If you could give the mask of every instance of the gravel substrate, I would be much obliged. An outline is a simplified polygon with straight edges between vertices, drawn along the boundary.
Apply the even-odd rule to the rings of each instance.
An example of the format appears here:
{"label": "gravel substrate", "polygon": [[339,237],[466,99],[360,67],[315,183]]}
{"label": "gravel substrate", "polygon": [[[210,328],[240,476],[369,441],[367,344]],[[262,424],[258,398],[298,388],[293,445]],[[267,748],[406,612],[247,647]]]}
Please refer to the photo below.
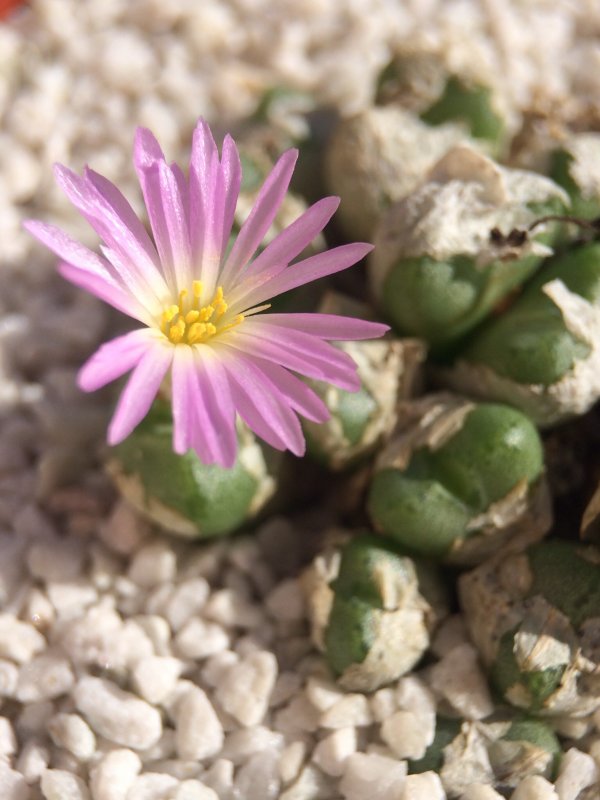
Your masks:
{"label": "gravel substrate", "polygon": [[[185,160],[191,129],[200,114],[223,129],[252,112],[266,88],[284,84],[313,93],[316,104],[331,104],[347,115],[369,104],[376,76],[396,41],[417,36],[451,42],[467,40],[487,65],[501,74],[517,108],[528,105],[534,96],[594,96],[600,105],[600,7],[595,0],[477,1],[417,0],[168,0],[38,0],[0,25],[0,629],[0,800],[336,800],[444,800],[446,794],[435,772],[407,775],[406,759],[419,758],[434,735],[436,706],[449,707],[467,720],[483,720],[494,707],[487,684],[457,615],[446,621],[435,637],[430,666],[368,696],[339,689],[311,644],[298,576],[331,522],[316,510],[292,522],[279,517],[264,522],[255,535],[199,546],[157,534],[116,496],[97,459],[109,412],[108,395],[80,396],[73,379],[80,362],[115,325],[106,308],[56,278],[52,261],[19,227],[23,217],[48,218],[93,245],[94,239],[52,184],[51,162],[60,161],[77,170],[88,161],[139,204],[129,159],[136,125],[151,127],[172,159]],[[566,752],[555,786],[539,776],[525,779],[512,794],[512,800],[593,800],[600,797],[600,714],[588,727],[564,724]],[[478,782],[465,783],[463,800],[501,800],[482,771]]]}

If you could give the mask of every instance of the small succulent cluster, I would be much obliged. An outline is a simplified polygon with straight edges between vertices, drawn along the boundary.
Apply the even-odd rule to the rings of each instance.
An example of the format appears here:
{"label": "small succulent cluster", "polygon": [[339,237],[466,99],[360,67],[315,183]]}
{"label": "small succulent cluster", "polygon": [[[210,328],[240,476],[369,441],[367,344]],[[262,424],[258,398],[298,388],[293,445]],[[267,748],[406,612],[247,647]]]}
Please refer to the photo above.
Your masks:
{"label": "small succulent cluster", "polygon": [[[434,768],[457,795],[466,776],[509,788],[528,775],[553,776],[561,750],[554,731],[574,719],[586,726],[600,707],[600,505],[597,492],[583,516],[583,542],[579,540],[580,519],[555,522],[553,493],[589,500],[598,471],[571,479],[558,476],[554,427],[591,412],[600,395],[600,245],[596,220],[600,212],[600,133],[581,132],[576,121],[546,120],[535,127],[516,117],[491,76],[446,64],[439,53],[400,53],[381,76],[374,107],[337,123],[322,158],[328,188],[342,197],[338,238],[374,240],[365,276],[331,283],[319,293],[308,280],[338,273],[365,255],[368,248],[344,243],[328,252],[320,232],[334,209],[284,193],[291,176],[289,157],[268,174],[265,152],[281,150],[308,129],[275,130],[257,119],[242,132],[237,211],[231,205],[236,164],[231,143],[220,163],[205,128],[191,168],[207,224],[205,235],[219,238],[219,266],[205,258],[211,298],[221,278],[236,317],[220,295],[207,304],[164,306],[160,331],[174,349],[172,385],[160,384],[170,364],[163,341],[152,397],[143,395],[147,416],[127,437],[117,436],[107,464],[120,490],[138,509],[172,533],[200,539],[226,534],[296,502],[327,502],[343,527],[303,575],[314,641],[344,688],[371,692],[401,677],[426,657],[435,628],[457,605],[499,700],[497,712],[483,722],[440,716],[425,756],[410,763],[413,773]],[[182,230],[178,213],[166,214],[157,199],[186,198],[179,171],[169,172],[155,142],[142,133],[137,165],[146,183],[155,235],[180,246],[192,229]],[[31,227],[66,260],[65,275],[75,281],[87,267],[86,288],[97,290],[101,265],[111,279],[126,254],[105,251],[111,267],[99,264],[50,228]],[[93,172],[81,184],[63,172],[60,178],[90,217],[93,192],[115,208],[115,199]],[[83,369],[90,389],[142,362],[123,349],[123,368],[108,367],[101,357]],[[202,187],[202,169],[208,170],[228,225],[214,226]],[[279,451],[300,453],[305,438],[313,476]],[[318,137],[299,142],[309,164],[318,163]],[[298,184],[310,195],[319,179],[306,168]],[[275,289],[274,314],[263,314],[269,280]],[[126,407],[128,433],[145,414]],[[182,405],[173,394],[188,386],[190,395]],[[205,327],[222,315],[227,325]],[[296,313],[309,304],[315,315]],[[122,295],[111,287],[113,306]]]}

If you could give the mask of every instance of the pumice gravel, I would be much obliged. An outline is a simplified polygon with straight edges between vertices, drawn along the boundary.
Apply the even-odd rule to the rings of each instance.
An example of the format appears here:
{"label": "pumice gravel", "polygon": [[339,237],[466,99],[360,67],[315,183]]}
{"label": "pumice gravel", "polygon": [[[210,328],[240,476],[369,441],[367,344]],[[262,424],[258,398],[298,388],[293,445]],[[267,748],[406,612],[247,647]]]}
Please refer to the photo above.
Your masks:
{"label": "pumice gravel", "polygon": [[[67,227],[74,237],[93,247],[94,239],[52,184],[52,162],[67,163],[77,171],[88,161],[137,202],[129,147],[136,125],[151,127],[173,160],[183,160],[193,125],[203,115],[222,133],[253,115],[269,89],[288,86],[297,93],[271,105],[269,122],[285,141],[306,132],[301,110],[329,107],[347,121],[338,131],[339,150],[325,166],[343,199],[344,225],[372,231],[378,216],[407,192],[424,192],[412,166],[378,159],[393,143],[394,110],[374,112],[373,98],[400,96],[417,115],[400,138],[408,148],[427,140],[426,170],[460,135],[447,103],[486,113],[469,121],[473,163],[488,163],[516,130],[543,132],[548,108],[557,106],[577,130],[598,123],[585,119],[585,109],[600,107],[599,51],[600,9],[594,0],[519,3],[515,0],[360,0],[273,2],[266,0],[104,0],[30,0],[0,19],[0,800],[551,800],[597,800],[600,796],[600,728],[597,621],[592,609],[566,610],[539,576],[557,570],[533,543],[527,554],[499,555],[493,574],[483,565],[462,580],[461,593],[478,597],[478,614],[449,613],[421,595],[412,563],[386,551],[373,558],[361,620],[409,618],[425,661],[410,657],[406,674],[376,683],[368,656],[386,649],[359,636],[334,668],[347,681],[334,679],[322,633],[332,608],[317,620],[306,589],[307,571],[320,564],[324,596],[338,596],[337,616],[348,612],[353,593],[329,585],[340,573],[339,553],[348,537],[328,507],[307,509],[291,518],[271,513],[251,533],[202,545],[161,533],[118,494],[97,457],[110,412],[109,395],[83,396],[74,385],[77,368],[117,324],[106,308],[56,277],[54,264],[21,228],[23,218],[34,217]],[[572,198],[572,182],[561,182],[582,148],[553,126],[535,147],[525,136],[505,161],[508,169],[531,169],[558,147],[562,155],[550,175]],[[540,416],[571,415],[570,392],[554,393],[560,376],[529,400],[529,388],[511,376],[504,395],[519,393],[524,409],[541,402]],[[336,468],[375,441],[381,430],[362,430],[357,443],[339,435],[339,427],[324,432],[335,444]],[[453,380],[463,388],[477,366],[495,368],[492,328],[487,349],[467,350]],[[358,217],[342,169],[346,158],[359,166],[369,213]],[[581,632],[585,653],[549,634],[533,649],[530,632],[545,626],[541,606],[559,631]],[[393,358],[421,363],[420,343],[411,350],[365,354],[365,370]],[[500,678],[491,689],[484,669],[514,655],[512,680]],[[370,191],[367,174],[373,169],[389,181],[384,197]],[[392,57],[406,66],[404,84],[396,72],[377,82]],[[537,606],[524,599],[526,580],[539,580]],[[499,709],[498,692],[517,699],[522,711]],[[353,156],[355,142],[378,142],[381,147]],[[467,83],[474,74],[495,84],[490,92]],[[377,583],[381,565],[396,577],[390,586]],[[599,565],[586,557],[585,574],[592,583]],[[562,693],[555,667],[568,671],[569,681]],[[596,399],[592,380],[581,408]],[[532,718],[524,713],[542,706],[550,713]],[[481,660],[472,642],[480,641],[488,658]],[[506,214],[531,220],[511,204]],[[428,83],[415,78],[427,63]],[[559,562],[584,558],[570,551]],[[334,561],[322,562],[325,543]]]}

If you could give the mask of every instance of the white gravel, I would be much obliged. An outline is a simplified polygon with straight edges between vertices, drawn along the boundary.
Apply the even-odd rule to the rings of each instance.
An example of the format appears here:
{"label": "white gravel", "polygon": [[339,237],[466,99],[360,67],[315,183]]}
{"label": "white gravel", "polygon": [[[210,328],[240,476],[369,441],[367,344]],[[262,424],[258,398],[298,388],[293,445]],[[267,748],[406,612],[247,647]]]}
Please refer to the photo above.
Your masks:
{"label": "white gravel", "polygon": [[[330,104],[346,115],[365,107],[373,97],[375,76],[398,42],[425,38],[434,43],[469,40],[483,61],[499,74],[518,111],[535,95],[600,97],[600,11],[595,0],[513,0],[296,0],[103,0],[31,0],[27,9],[0,23],[0,648],[0,800],[444,800],[446,794],[437,774],[407,775],[407,758],[419,757],[435,733],[436,704],[475,720],[485,718],[493,705],[459,617],[450,618],[438,633],[431,650],[435,664],[369,696],[344,692],[331,679],[311,644],[297,573],[314,546],[316,521],[309,513],[299,529],[279,517],[266,521],[255,536],[200,547],[158,534],[114,493],[98,464],[97,449],[106,429],[107,395],[81,396],[75,385],[76,369],[114,324],[108,311],[92,298],[69,288],[55,275],[53,260],[20,229],[25,216],[59,223],[92,246],[96,240],[54,185],[51,164],[58,160],[77,170],[87,161],[117,184],[141,208],[130,157],[135,125],[152,127],[172,159],[184,160],[196,117],[206,115],[222,132],[253,112],[265,90],[282,84],[313,94],[315,104]],[[542,778],[526,778],[510,800],[579,800],[600,785],[600,715],[587,725],[563,723],[572,740],[555,785]],[[490,800],[497,795],[488,785],[468,787],[464,800]],[[297,130],[298,118],[291,113],[273,121],[288,130]]]}

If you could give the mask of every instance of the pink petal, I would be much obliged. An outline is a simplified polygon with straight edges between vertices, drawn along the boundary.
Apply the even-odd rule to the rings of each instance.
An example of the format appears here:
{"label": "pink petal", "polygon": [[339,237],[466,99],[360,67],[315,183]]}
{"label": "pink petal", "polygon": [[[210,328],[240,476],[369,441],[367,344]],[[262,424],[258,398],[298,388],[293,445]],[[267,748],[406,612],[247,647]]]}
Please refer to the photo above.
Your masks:
{"label": "pink petal", "polygon": [[173,414],[174,424],[174,450],[181,455],[192,447],[204,464],[217,463],[229,469],[235,462],[237,447],[237,437],[235,429],[235,412],[227,378],[223,369],[210,349],[205,347],[197,348],[180,346],[175,349],[172,377]]}
{"label": "pink petal", "polygon": [[[131,291],[137,295],[141,302],[151,302],[151,298],[163,297],[167,288],[157,266],[157,258],[149,238],[141,224],[122,196],[114,186],[88,169],[84,180],[61,165],[55,165],[55,172],[57,181],[68,197],[104,241],[113,249],[120,254],[127,267],[127,273],[120,276]],[[138,221],[132,228],[128,227],[132,216]]]}
{"label": "pink petal", "polygon": [[323,401],[308,385],[286,369],[276,364],[260,359],[255,359],[246,354],[245,359],[251,361],[264,375],[265,383],[274,385],[281,396],[285,397],[290,407],[307,418],[320,424],[326,421],[331,417],[329,410]]}
{"label": "pink petal", "polygon": [[87,392],[94,391],[119,378],[138,364],[151,345],[147,329],[134,331],[114,339],[102,345],[85,363],[81,368],[78,375],[78,385],[82,390]]}
{"label": "pink petal", "polygon": [[[273,447],[280,450],[288,449],[298,456],[303,455],[305,448],[303,433],[298,419],[273,384],[265,386],[264,374],[250,361],[239,354],[237,358],[224,359],[222,363],[227,372],[235,405],[240,416],[252,430]],[[267,387],[272,391],[264,391]]]}
{"label": "pink petal", "polygon": [[[222,181],[222,176],[219,165],[217,147],[209,127],[204,120],[200,119],[194,131],[192,145],[189,174],[190,204],[190,228],[192,253],[195,260],[199,262],[207,248],[214,249],[220,248],[221,242],[215,242],[210,239],[212,232],[209,216],[214,214],[214,207],[213,198],[217,190],[217,183]],[[224,198],[223,186],[220,192]]]}
{"label": "pink petal", "polygon": [[360,260],[372,249],[372,245],[364,243],[354,243],[337,247],[318,254],[291,265],[282,272],[279,267],[264,271],[257,276],[251,277],[246,281],[242,280],[239,285],[228,297],[230,305],[242,309],[249,308],[297,287],[348,268]]}
{"label": "pink petal", "polygon": [[191,282],[191,257],[190,238],[183,199],[181,195],[177,179],[170,167],[163,161],[158,162],[159,182],[162,200],[162,205],[170,246],[170,256],[177,285],[181,288],[189,286]]}
{"label": "pink petal", "polygon": [[339,197],[326,197],[314,204],[297,219],[273,239],[249,266],[246,275],[257,274],[264,270],[279,266],[283,269],[307,247],[324,228],[331,218],[339,205]]}
{"label": "pink petal", "polygon": [[92,294],[123,313],[146,324],[152,324],[152,320],[146,309],[137,302],[130,294],[125,292],[113,283],[100,276],[78,268],[68,263],[60,263],[57,271],[68,281]]}
{"label": "pink petal", "polygon": [[27,220],[23,222],[23,227],[43,244],[62,259],[81,270],[85,270],[112,282],[109,272],[109,266],[95,253],[72,238],[65,232],[53,225],[34,220]]}
{"label": "pink petal", "polygon": [[225,253],[233,223],[240,190],[242,173],[240,158],[236,145],[231,136],[227,134],[223,140],[221,166],[224,185],[224,199],[223,228],[220,252]]}
{"label": "pink petal", "polygon": [[350,391],[356,391],[361,385],[356,373],[356,365],[348,355],[315,337],[283,329],[276,340],[272,335],[265,337],[260,330],[254,331],[249,318],[240,328],[231,331],[227,337],[227,344],[239,350],[283,366],[305,376],[329,382]]}
{"label": "pink petal", "polygon": [[172,362],[173,356],[173,347],[165,339],[164,343],[155,339],[146,343],[145,351],[131,375],[121,395],[108,430],[108,443],[114,445],[124,440],[147,414],[155,398],[161,383]]}
{"label": "pink petal", "polygon": [[159,174],[159,164],[165,162],[164,154],[153,134],[145,128],[137,128],[136,133],[134,151],[134,163],[142,190],[155,243],[166,279],[174,295],[177,291],[170,237],[166,220]]}
{"label": "pink petal", "polygon": [[298,151],[294,149],[285,152],[278,160],[263,184],[253,207],[248,217],[243,224],[234,244],[221,274],[221,283],[226,283],[233,280],[238,273],[244,268],[263,240],[273,221],[286,195],[298,155]]}
{"label": "pink petal", "polygon": [[371,339],[380,337],[390,330],[389,326],[381,323],[350,317],[329,314],[311,313],[300,313],[272,314],[268,313],[256,318],[256,325],[264,325],[268,328],[279,327],[288,328],[316,336],[323,339],[332,340],[349,341]]}

